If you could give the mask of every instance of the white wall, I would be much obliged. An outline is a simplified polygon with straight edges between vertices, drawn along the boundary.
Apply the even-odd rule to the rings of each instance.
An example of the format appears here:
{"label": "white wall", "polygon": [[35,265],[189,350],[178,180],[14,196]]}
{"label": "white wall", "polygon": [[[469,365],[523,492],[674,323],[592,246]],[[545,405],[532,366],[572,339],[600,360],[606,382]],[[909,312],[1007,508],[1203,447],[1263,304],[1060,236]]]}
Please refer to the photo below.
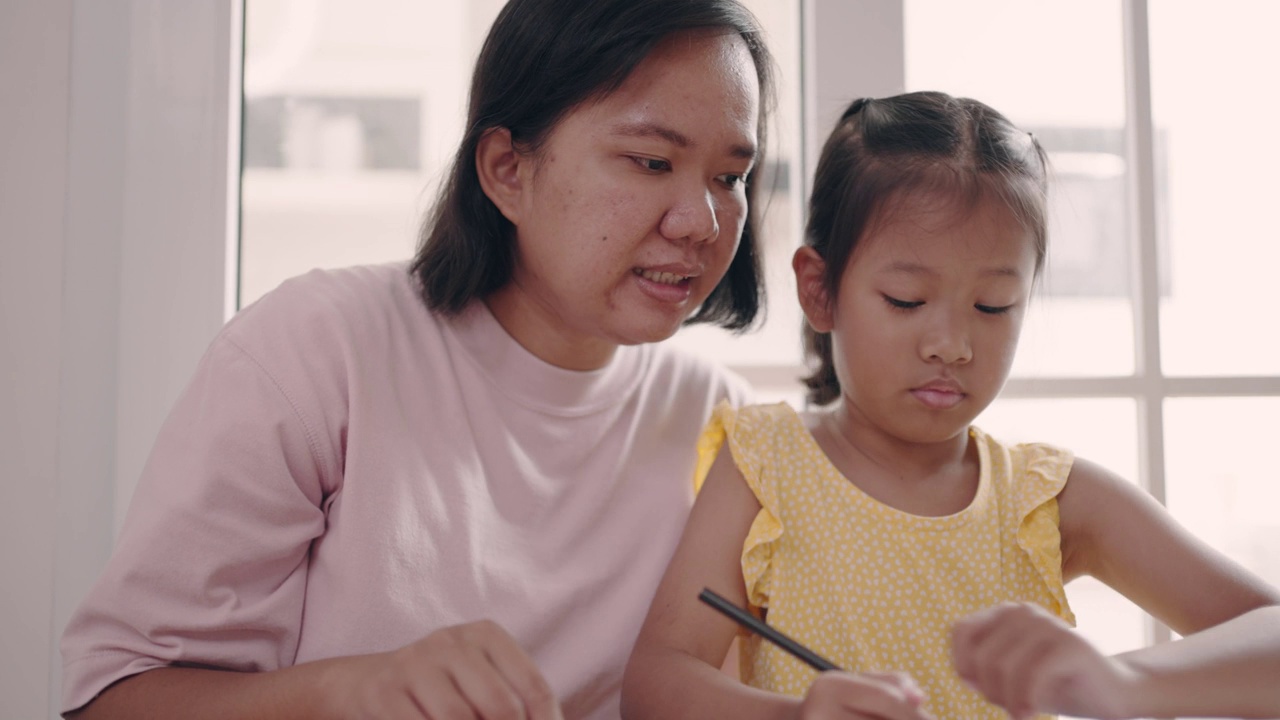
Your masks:
{"label": "white wall", "polygon": [[0,720],[56,717],[61,673],[56,637],[105,561],[127,499],[161,419],[230,308],[228,237],[234,197],[228,148],[237,146],[238,107],[230,80],[238,74],[238,3],[173,3],[157,0],[6,0],[0,12],[0,240],[0,579]]}
{"label": "white wall", "polygon": [[67,150],[70,1],[52,0],[4,10],[0,23],[0,91],[5,110],[0,115],[0,230],[4,243],[0,267],[0,487],[0,624],[0,718],[47,718],[47,689],[51,652],[48,636],[52,621],[53,568],[56,477],[60,351],[63,309],[62,278]]}

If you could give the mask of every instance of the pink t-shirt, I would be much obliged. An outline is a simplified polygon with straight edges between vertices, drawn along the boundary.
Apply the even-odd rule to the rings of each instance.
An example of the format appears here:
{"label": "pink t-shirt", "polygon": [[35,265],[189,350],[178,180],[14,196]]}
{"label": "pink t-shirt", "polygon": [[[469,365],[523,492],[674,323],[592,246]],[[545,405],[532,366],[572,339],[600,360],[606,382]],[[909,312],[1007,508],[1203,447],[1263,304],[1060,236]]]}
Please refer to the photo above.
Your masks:
{"label": "pink t-shirt", "polygon": [[140,480],[113,558],[63,634],[64,711],[82,706],[116,679],[179,661],[250,671],[269,670],[316,659],[397,649],[439,628],[486,618],[505,626],[538,663],[571,718],[617,718],[620,676],[641,622],[688,514],[697,435],[718,400],[746,401],[746,383],[711,364],[662,345],[622,347],[608,367],[586,373],[544,364],[514,341],[479,301],[454,320],[427,311],[404,264],[312,272],[288,282],[236,316],[215,339],[163,427]]}

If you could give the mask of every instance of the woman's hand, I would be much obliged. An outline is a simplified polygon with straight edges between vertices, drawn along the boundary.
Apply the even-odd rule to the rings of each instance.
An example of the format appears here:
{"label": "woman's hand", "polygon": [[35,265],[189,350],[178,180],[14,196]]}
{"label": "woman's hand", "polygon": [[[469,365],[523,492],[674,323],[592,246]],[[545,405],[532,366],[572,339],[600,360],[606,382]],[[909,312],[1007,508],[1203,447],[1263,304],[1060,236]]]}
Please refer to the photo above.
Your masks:
{"label": "woman's hand", "polygon": [[1002,707],[1018,720],[1040,713],[1052,713],[1091,718],[1126,718],[1125,701],[1129,689],[1137,680],[1137,674],[1121,662],[1103,655],[1065,623],[1040,606],[1026,603],[1006,603],[973,614],[957,622],[952,631],[953,658],[958,674],[991,702]]}
{"label": "woman's hand", "polygon": [[488,620],[441,629],[396,651],[352,658],[353,665],[339,669],[333,676],[343,708],[340,717],[356,719],[373,718],[380,720],[476,720],[563,720],[556,698],[535,664],[502,627]]}
{"label": "woman's hand", "polygon": [[798,710],[797,720],[832,720],[837,719],[876,720],[930,720],[920,707],[924,694],[910,677],[899,673],[867,673],[825,672],[818,676],[807,692]]}

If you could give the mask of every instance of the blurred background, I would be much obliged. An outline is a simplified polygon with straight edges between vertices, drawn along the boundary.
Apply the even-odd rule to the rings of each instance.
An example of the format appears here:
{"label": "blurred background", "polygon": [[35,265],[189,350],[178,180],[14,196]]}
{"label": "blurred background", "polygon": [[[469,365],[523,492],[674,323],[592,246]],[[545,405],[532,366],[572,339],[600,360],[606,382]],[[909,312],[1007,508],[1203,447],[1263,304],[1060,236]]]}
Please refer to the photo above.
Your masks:
{"label": "blurred background", "polygon": [[[0,221],[6,250],[0,280],[3,350],[0,354],[0,572],[0,719],[55,717],[60,671],[56,640],[67,617],[105,561],[156,428],[220,323],[286,278],[313,268],[406,259],[462,130],[469,70],[501,0],[252,0],[191,6],[154,0],[16,0],[0,9],[0,97],[16,111],[0,120]],[[1192,531],[1273,583],[1280,583],[1280,475],[1269,447],[1280,428],[1280,295],[1275,290],[1280,244],[1270,204],[1280,193],[1280,145],[1271,139],[1280,51],[1269,37],[1280,24],[1280,4],[1259,0],[1124,2],[1117,0],[1031,3],[997,0],[746,0],[767,30],[782,78],[765,172],[768,321],[742,337],[706,328],[687,328],[675,339],[738,370],[767,398],[803,406],[800,319],[788,262],[803,228],[804,198],[816,151],[842,108],[854,97],[932,88],[985,101],[1040,138],[1053,163],[1049,266],[1035,299],[1009,386],[977,424],[1008,440],[1044,440],[1068,447],[1129,477],[1157,497]],[[1169,632],[1101,584],[1082,579],[1067,587],[1083,633],[1111,652],[1165,639]]]}

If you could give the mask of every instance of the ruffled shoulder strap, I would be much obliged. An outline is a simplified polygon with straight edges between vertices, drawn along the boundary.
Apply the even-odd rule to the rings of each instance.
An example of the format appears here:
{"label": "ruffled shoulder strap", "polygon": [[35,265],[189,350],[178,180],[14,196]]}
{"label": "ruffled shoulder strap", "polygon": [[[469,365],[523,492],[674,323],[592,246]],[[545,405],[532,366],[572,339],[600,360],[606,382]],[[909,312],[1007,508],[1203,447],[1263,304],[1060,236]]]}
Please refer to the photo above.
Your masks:
{"label": "ruffled shoulder strap", "polygon": [[734,463],[761,506],[744,542],[741,560],[748,601],[754,607],[767,607],[773,575],[772,560],[777,542],[783,534],[776,476],[765,463],[767,458],[778,458],[775,449],[787,446],[777,442],[779,433],[795,432],[799,426],[794,410],[784,403],[750,406],[735,410],[726,403],[721,403],[715,409],[698,443],[698,464],[694,489],[700,489],[721,446],[727,441]]}
{"label": "ruffled shoulder strap", "polygon": [[1026,554],[1042,579],[1052,599],[1050,609],[1065,621],[1074,624],[1075,618],[1067,602],[1063,581],[1059,507],[1056,499],[1065,486],[1074,460],[1073,452],[1052,445],[1040,443],[1027,443],[1008,447],[1008,453],[1013,504],[1018,522],[1017,543]]}

